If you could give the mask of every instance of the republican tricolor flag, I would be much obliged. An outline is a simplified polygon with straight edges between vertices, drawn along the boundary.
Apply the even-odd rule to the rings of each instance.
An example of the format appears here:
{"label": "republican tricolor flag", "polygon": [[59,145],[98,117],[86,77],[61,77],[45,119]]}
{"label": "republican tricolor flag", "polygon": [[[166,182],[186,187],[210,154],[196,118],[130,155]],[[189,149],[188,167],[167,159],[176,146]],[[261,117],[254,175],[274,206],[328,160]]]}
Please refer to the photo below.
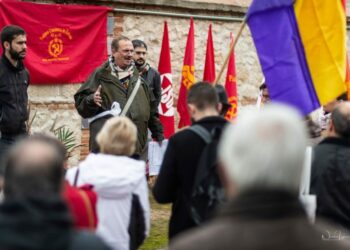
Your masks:
{"label": "republican tricolor flag", "polygon": [[158,110],[159,112],[160,120],[163,125],[164,129],[164,137],[169,138],[173,134],[175,130],[174,119],[173,96],[172,78],[171,63],[170,48],[169,43],[168,30],[167,21],[164,24],[164,29],[163,38],[158,68],[161,78],[161,87],[162,91],[161,95],[161,99]]}
{"label": "republican tricolor flag", "polygon": [[177,107],[180,117],[180,119],[178,127],[180,128],[191,125],[190,117],[188,112],[187,103],[187,92],[191,86],[195,83],[195,78],[194,73],[195,69],[194,64],[194,25],[192,17],[190,23],[190,27],[188,35],[185,53],[183,67],[182,72],[182,76]]}
{"label": "republican tricolor flag", "polygon": [[345,15],[341,0],[254,0],[248,11],[247,19],[257,51],[269,91],[270,96],[272,100],[285,103],[296,107],[305,115],[335,99],[346,91],[345,77],[346,69],[346,24]]}

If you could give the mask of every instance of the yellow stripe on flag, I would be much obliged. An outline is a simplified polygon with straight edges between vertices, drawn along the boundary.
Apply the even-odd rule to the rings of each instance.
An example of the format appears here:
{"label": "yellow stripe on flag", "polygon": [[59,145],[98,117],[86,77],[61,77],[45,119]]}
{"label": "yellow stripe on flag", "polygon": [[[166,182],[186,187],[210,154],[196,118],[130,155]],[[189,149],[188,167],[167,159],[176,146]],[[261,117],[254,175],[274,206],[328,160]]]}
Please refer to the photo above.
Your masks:
{"label": "yellow stripe on flag", "polygon": [[346,67],[346,27],[345,16],[341,1],[329,0],[296,0],[295,7],[295,11],[301,37],[302,42],[304,46],[307,61],[315,89],[321,105],[328,103],[346,91],[345,77]]}

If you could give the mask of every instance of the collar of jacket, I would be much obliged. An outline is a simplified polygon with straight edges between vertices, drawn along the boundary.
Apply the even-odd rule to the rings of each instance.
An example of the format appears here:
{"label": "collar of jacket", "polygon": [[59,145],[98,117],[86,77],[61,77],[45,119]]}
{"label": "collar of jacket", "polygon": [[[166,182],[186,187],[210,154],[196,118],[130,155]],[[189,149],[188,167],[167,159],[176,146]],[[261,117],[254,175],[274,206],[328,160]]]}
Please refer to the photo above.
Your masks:
{"label": "collar of jacket", "polygon": [[193,123],[194,126],[194,124],[211,123],[216,123],[221,122],[226,123],[227,121],[222,117],[218,115],[216,116],[211,116],[205,117]]}
{"label": "collar of jacket", "polygon": [[0,205],[0,249],[37,249],[43,250],[50,246],[50,249],[68,249],[68,245],[72,234],[72,222],[71,217],[67,208],[61,197],[53,195],[44,197],[8,198]]}
{"label": "collar of jacket", "polygon": [[6,54],[3,54],[1,59],[4,64],[10,69],[13,71],[17,72],[22,70],[24,69],[24,65],[22,61],[23,60],[18,60],[18,62],[17,67],[13,66],[13,65],[8,59],[5,55]]}
{"label": "collar of jacket", "polygon": [[298,197],[289,192],[281,190],[272,190],[255,188],[255,189],[243,192],[234,199],[223,206],[220,212],[220,216],[226,216],[249,219],[278,219],[288,217],[288,218],[298,216],[306,216],[306,215],[302,206],[298,199]]}
{"label": "collar of jacket", "polygon": [[318,144],[333,144],[337,145],[342,146],[350,147],[350,140],[344,138],[336,137],[327,137]]}
{"label": "collar of jacket", "polygon": [[[120,83],[120,81],[116,76],[112,75],[112,70],[109,64],[109,63],[108,59],[102,66],[101,75],[100,77],[112,83],[116,83],[114,82]],[[133,73],[131,76],[132,80],[131,78],[130,82],[135,84],[139,76],[139,73],[136,67],[137,66],[132,66],[134,67],[133,72]]]}

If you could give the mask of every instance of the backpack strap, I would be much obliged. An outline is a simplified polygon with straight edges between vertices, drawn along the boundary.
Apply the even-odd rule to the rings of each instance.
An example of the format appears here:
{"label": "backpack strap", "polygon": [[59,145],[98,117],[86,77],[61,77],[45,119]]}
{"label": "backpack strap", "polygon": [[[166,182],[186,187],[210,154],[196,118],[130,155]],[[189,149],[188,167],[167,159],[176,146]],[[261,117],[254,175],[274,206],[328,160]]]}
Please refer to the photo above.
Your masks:
{"label": "backpack strap", "polygon": [[203,139],[206,144],[209,144],[212,140],[212,136],[210,132],[207,129],[200,125],[196,124],[188,128],[190,130],[197,134],[197,135]]}

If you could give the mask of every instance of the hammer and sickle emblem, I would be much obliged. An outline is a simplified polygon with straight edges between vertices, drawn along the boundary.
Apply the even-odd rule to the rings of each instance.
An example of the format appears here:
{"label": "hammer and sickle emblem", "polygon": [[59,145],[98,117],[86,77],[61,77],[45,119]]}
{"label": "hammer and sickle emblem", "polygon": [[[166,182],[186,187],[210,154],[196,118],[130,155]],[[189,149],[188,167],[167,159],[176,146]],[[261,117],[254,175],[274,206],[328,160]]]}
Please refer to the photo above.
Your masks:
{"label": "hammer and sickle emblem", "polygon": [[63,41],[61,39],[57,38],[51,40],[49,44],[48,49],[50,55],[56,58],[61,54],[62,54],[63,48]]}

